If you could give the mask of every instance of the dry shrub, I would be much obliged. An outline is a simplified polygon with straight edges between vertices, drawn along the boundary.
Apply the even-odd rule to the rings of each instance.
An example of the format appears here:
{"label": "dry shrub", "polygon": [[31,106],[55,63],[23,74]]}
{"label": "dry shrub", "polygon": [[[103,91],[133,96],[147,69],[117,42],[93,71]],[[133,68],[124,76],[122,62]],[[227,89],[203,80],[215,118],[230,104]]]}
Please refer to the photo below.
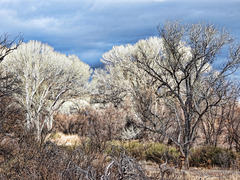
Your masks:
{"label": "dry shrub", "polygon": [[82,138],[76,134],[67,135],[61,132],[56,132],[58,133],[52,134],[51,133],[46,136],[45,141],[50,140],[52,142],[53,142],[59,146],[76,146],[81,144],[81,142],[86,140],[86,138]]}
{"label": "dry shrub", "polygon": [[[3,179],[78,179],[83,172],[78,172],[77,169],[82,169],[80,170],[88,169],[90,166],[95,168],[96,176],[100,176],[101,170],[103,169],[104,163],[100,162],[103,159],[100,154],[91,152],[87,146],[59,146],[54,143],[50,141],[44,142],[37,142],[33,134],[27,134],[16,140],[15,144],[19,147],[17,152],[9,154],[9,155],[4,157],[0,164],[0,178]],[[100,164],[94,167],[93,164],[97,159]]]}
{"label": "dry shrub", "polygon": [[25,118],[24,112],[14,100],[13,98],[9,97],[4,97],[0,98],[0,132],[3,133],[14,134],[18,136],[19,136],[23,133],[24,129],[24,126],[23,126]]}
{"label": "dry shrub", "polygon": [[214,167],[229,168],[231,167],[232,163],[236,161],[236,154],[232,151],[222,148],[218,147],[206,146],[194,150],[190,158],[190,166],[199,167],[210,168]]}
{"label": "dry shrub", "polygon": [[70,115],[59,114],[55,115],[55,119],[56,125],[55,129],[62,132],[66,134],[77,134],[81,137],[85,137],[90,139],[92,146],[99,148],[97,149],[102,149],[101,145],[105,145],[107,141],[114,139],[119,139],[121,134],[121,130],[125,125],[125,113],[123,110],[115,108],[115,107],[111,105],[104,109],[97,109],[99,110],[89,109],[81,110],[78,114]]}
{"label": "dry shrub", "polygon": [[19,147],[18,151],[10,156],[6,156],[0,164],[0,179],[29,179],[33,180],[38,179],[51,179],[55,180],[67,179],[71,180],[80,179],[94,179],[92,180],[103,179],[129,179],[128,177],[132,177],[131,179],[145,179],[144,172],[134,159],[130,158],[123,152],[119,153],[116,155],[107,155],[97,152],[89,146],[88,142],[84,143],[80,146],[59,146],[50,141],[44,142],[37,142],[32,134],[25,134],[20,139],[16,139],[16,143]]}
{"label": "dry shrub", "polygon": [[120,132],[124,125],[124,120],[121,113],[118,110],[111,106],[103,110],[96,111],[94,110],[89,110],[87,113],[86,119],[88,123],[88,136],[93,144],[93,146],[100,148],[105,146],[107,141],[121,137],[120,136]]}
{"label": "dry shrub", "polygon": [[87,125],[86,124],[85,118],[83,113],[69,115],[65,114],[61,114],[59,113],[54,116],[55,123],[56,121],[55,129],[64,133],[65,134],[77,134],[82,132],[86,132],[87,130],[85,129]]}

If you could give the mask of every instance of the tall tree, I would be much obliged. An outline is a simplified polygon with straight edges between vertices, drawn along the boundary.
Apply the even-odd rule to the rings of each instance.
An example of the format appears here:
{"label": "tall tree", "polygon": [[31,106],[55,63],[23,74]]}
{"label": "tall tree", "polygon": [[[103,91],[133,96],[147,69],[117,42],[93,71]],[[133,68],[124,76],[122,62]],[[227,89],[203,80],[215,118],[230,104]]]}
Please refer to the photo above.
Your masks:
{"label": "tall tree", "polygon": [[[135,108],[135,116],[143,122],[138,124],[151,131],[156,132],[168,138],[178,146],[184,161],[183,166],[188,167],[189,152],[192,145],[197,134],[197,130],[203,117],[211,108],[219,105],[229,98],[228,93],[232,83],[228,77],[237,70],[240,62],[240,45],[233,45],[233,38],[224,30],[220,30],[213,26],[201,23],[197,24],[183,25],[178,22],[166,22],[164,26],[158,28],[160,36],[160,38],[150,38],[146,40],[141,40],[134,45],[115,47],[103,56],[103,62],[106,64],[105,69],[111,83],[105,85],[110,91],[112,87],[119,87],[128,91],[133,99],[132,103]],[[219,66],[216,66],[217,57],[221,54],[221,50],[226,47],[229,47],[229,55],[222,63],[218,61]],[[127,82],[127,86],[120,85],[123,82]]]}
{"label": "tall tree", "polygon": [[89,66],[78,59],[75,55],[67,56],[54,51],[54,49],[50,46],[37,41],[29,41],[28,43],[24,43],[15,51],[7,56],[3,64],[6,70],[10,72],[16,76],[20,82],[19,85],[21,92],[15,94],[15,97],[25,110],[26,114],[26,121],[25,125],[27,130],[34,129],[39,140],[42,132],[46,125],[50,129],[52,128],[53,116],[53,112],[58,109],[65,100],[77,95],[80,95],[86,92],[86,86],[87,86],[91,71]]}
{"label": "tall tree", "polygon": [[139,48],[140,56],[136,56],[134,59],[138,64],[140,69],[142,69],[155,79],[155,80],[159,85],[159,96],[164,97],[165,105],[174,113],[178,134],[176,138],[171,137],[168,133],[166,129],[158,129],[158,131],[166,136],[170,139],[180,148],[184,161],[184,166],[188,168],[188,163],[189,151],[196,135],[199,124],[203,117],[210,108],[218,105],[230,97],[225,93],[229,91],[231,81],[227,77],[238,69],[240,61],[240,45],[232,46],[231,47],[228,60],[222,63],[219,67],[215,68],[214,64],[223,47],[231,44],[233,40],[226,31],[217,29],[212,25],[200,24],[182,25],[178,22],[167,22],[164,27],[160,27],[158,28],[163,44],[163,51],[159,53],[158,57],[153,59],[149,59],[144,49]]}

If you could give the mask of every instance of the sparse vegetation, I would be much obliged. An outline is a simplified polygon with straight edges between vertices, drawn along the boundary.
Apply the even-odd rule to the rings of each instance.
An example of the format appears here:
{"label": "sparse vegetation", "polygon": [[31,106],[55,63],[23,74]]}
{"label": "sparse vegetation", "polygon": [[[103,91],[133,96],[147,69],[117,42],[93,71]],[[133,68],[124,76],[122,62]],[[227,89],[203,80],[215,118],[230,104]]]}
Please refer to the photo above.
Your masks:
{"label": "sparse vegetation", "polygon": [[[167,146],[161,143],[155,142],[149,142],[129,141],[111,141],[110,145],[114,145],[119,147],[123,147],[129,155],[137,159],[138,160],[150,161],[154,162],[158,164],[161,164],[167,161],[173,166],[178,166],[179,160],[179,152],[176,148],[169,146]],[[109,151],[110,150],[106,151],[109,152]]]}
{"label": "sparse vegetation", "polygon": [[[16,39],[9,41],[7,35],[0,37],[0,179],[89,179],[93,180],[128,179],[194,179],[216,177],[228,179],[240,178],[240,138],[239,134],[240,122],[238,99],[240,91],[239,84],[231,80],[230,75],[236,71],[240,64],[240,46],[233,43],[233,39],[226,31],[218,29],[212,25],[202,24],[182,25],[178,22],[167,22],[164,27],[159,27],[160,38],[154,37],[145,40],[141,40],[134,45],[118,46],[103,55],[104,68],[96,69],[90,78],[92,70],[88,65],[82,62],[74,55],[67,56],[56,52],[48,45],[35,41],[24,43],[19,39],[15,47],[13,43]],[[230,47],[228,60],[219,68],[214,68],[214,62],[225,45]],[[70,109],[64,109],[63,103]]]}

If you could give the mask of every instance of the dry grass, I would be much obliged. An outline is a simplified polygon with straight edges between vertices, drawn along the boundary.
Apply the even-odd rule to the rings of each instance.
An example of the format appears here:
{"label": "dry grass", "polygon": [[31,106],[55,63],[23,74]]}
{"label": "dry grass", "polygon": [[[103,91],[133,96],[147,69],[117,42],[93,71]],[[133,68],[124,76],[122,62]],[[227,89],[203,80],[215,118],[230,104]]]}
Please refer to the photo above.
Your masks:
{"label": "dry grass", "polygon": [[205,169],[193,168],[195,169],[190,169],[187,173],[190,180],[200,179],[217,180],[239,180],[240,178],[240,172],[238,171],[225,170],[211,169]]}
{"label": "dry grass", "polygon": [[52,142],[59,146],[78,146],[82,144],[82,142],[86,140],[86,138],[78,136],[77,134],[67,135],[61,132],[58,132],[54,134],[48,134],[45,140],[46,141],[50,140]]}

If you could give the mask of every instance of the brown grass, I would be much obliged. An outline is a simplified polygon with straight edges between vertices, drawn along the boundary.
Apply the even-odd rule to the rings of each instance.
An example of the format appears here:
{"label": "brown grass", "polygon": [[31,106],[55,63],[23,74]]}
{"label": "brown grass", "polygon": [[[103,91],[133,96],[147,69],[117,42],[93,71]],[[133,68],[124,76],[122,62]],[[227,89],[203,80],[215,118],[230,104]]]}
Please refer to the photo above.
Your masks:
{"label": "brown grass", "polygon": [[88,138],[81,137],[76,134],[68,135],[65,134],[61,132],[59,132],[52,134],[48,134],[46,138],[45,137],[45,141],[49,141],[48,140],[58,145],[59,146],[78,146],[82,144],[82,142],[86,140]]}

